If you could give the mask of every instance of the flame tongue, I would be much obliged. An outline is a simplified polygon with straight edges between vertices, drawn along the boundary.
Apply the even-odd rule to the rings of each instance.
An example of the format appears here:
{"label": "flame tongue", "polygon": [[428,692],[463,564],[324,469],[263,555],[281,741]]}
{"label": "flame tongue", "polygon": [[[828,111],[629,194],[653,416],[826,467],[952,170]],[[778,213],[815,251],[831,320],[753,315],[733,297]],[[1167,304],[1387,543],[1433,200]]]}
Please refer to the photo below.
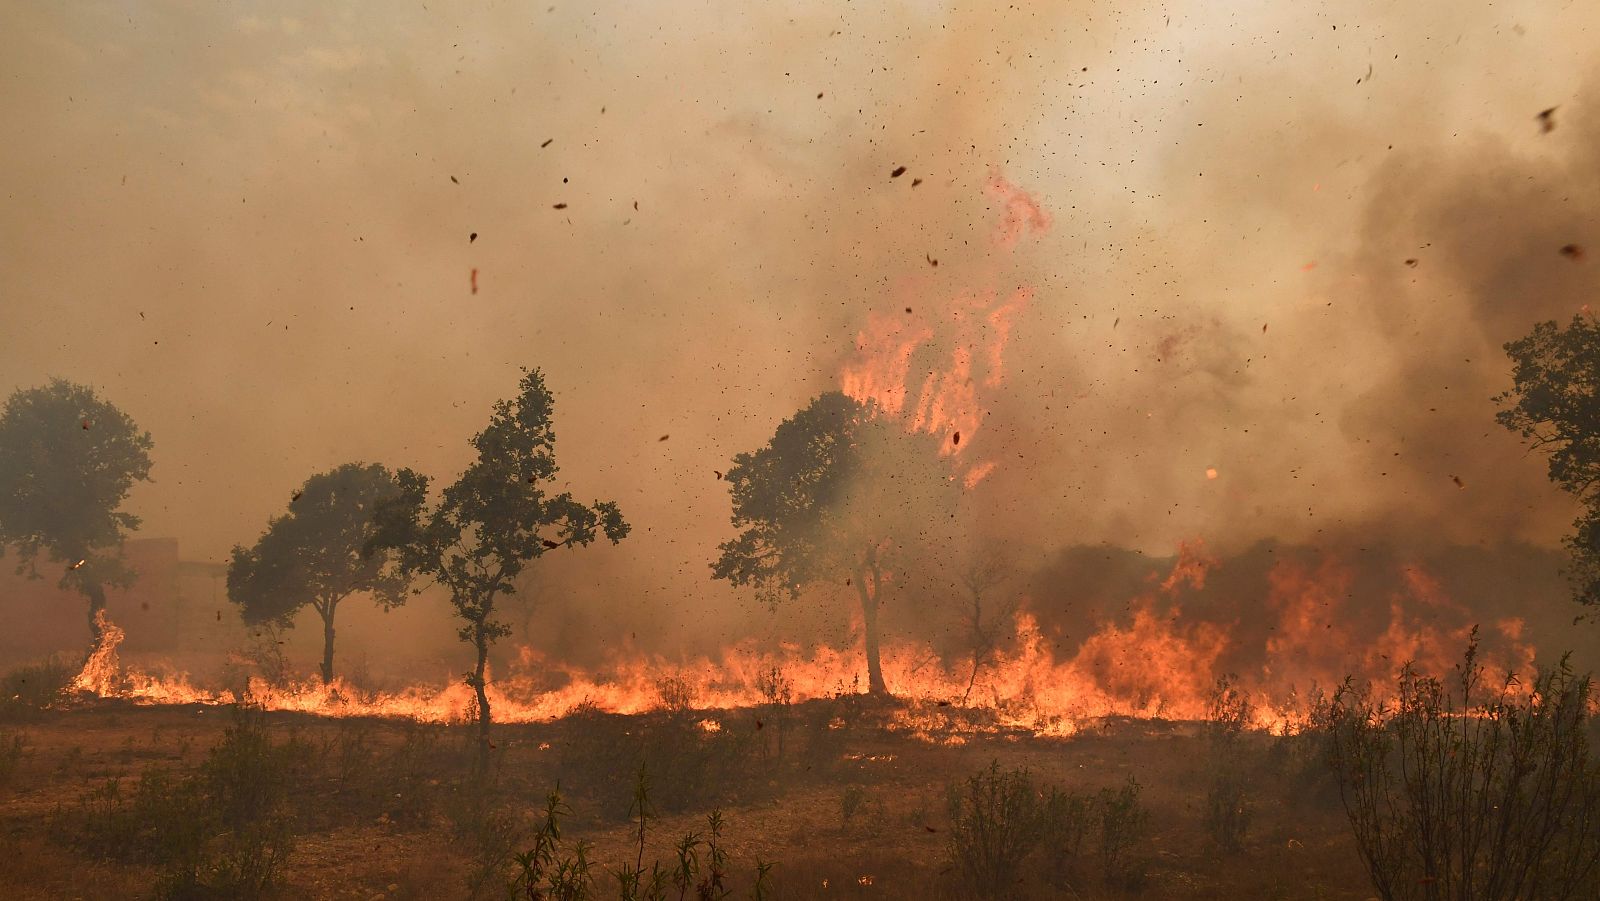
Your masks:
{"label": "flame tongue", "polygon": [[[931,304],[920,298],[893,313],[872,312],[856,338],[854,357],[840,369],[841,391],[881,415],[900,420],[907,431],[943,436],[942,454],[953,457],[969,446],[989,410],[984,395],[1000,386],[1004,377],[1004,353],[1015,322],[1032,298],[1032,289],[1021,285],[1004,296],[993,287],[994,275],[981,278],[986,284]],[[997,250],[1012,251],[1025,234],[1047,230],[1051,220],[1035,200],[995,171],[985,190],[1000,201],[1001,216],[991,240]],[[979,483],[994,467],[992,460],[970,466],[962,480],[969,488]],[[914,405],[910,405],[913,384],[917,385]]]}
{"label": "flame tongue", "polygon": [[[1045,736],[1071,735],[1085,721],[1120,715],[1190,719],[1206,718],[1217,676],[1237,670],[1236,686],[1250,699],[1258,728],[1282,729],[1304,719],[1311,699],[1296,692],[1338,684],[1347,674],[1391,684],[1396,669],[1408,659],[1431,671],[1445,673],[1465,643],[1471,616],[1418,566],[1402,568],[1387,622],[1373,622],[1369,634],[1355,633],[1347,610],[1352,572],[1332,559],[1315,568],[1283,560],[1269,574],[1268,595],[1259,609],[1275,623],[1258,647],[1261,662],[1239,672],[1240,639],[1234,624],[1186,617],[1184,608],[1219,563],[1197,542],[1181,546],[1170,572],[1129,603],[1130,614],[1105,623],[1068,653],[1058,653],[1059,639],[1027,612],[1017,615],[1012,640],[993,654],[974,681],[969,658],[943,658],[925,643],[904,642],[883,648],[885,681],[908,706],[897,714],[897,727],[933,742],[958,743],[973,730],[1021,729]],[[853,647],[804,649],[790,644],[771,651],[746,642],[714,657],[675,663],[643,656],[620,659],[601,674],[568,667],[526,649],[488,689],[497,722],[545,722],[587,709],[630,715],[660,709],[708,711],[770,704],[776,693],[796,703],[858,691],[864,683],[859,622]],[[252,678],[247,700],[270,709],[334,716],[379,716],[443,722],[466,720],[473,692],[458,681],[391,692],[369,692],[339,680],[273,686]],[[125,633],[102,616],[102,640],[71,686],[80,691],[142,703],[233,703],[233,692],[198,689],[185,678],[119,670],[116,651]],[[1520,622],[1497,623],[1499,652],[1481,657],[1495,672],[1530,671],[1532,648],[1520,643]]]}
{"label": "flame tongue", "polygon": [[69,685],[72,690],[106,696],[116,691],[120,667],[117,649],[125,638],[125,632],[110,620],[105,610],[96,611],[95,622],[100,632],[100,638],[83,667]]}

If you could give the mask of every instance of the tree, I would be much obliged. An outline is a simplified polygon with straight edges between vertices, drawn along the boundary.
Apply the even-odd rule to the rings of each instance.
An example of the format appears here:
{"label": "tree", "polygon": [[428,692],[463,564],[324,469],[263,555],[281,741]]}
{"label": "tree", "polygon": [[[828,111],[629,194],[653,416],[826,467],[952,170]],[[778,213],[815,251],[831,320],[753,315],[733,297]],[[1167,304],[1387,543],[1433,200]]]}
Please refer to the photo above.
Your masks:
{"label": "tree", "polygon": [[967,608],[963,617],[971,645],[972,657],[969,681],[962,698],[963,705],[970,699],[979,671],[991,661],[1004,636],[1004,629],[1008,621],[1015,615],[1020,602],[1013,596],[1000,602],[997,609],[985,612],[985,602],[1006,580],[1012,567],[997,549],[986,548],[967,557],[956,577],[967,595]]}
{"label": "tree", "polygon": [[489,646],[510,628],[494,616],[496,599],[515,592],[514,580],[528,564],[555,550],[587,545],[603,534],[615,545],[630,531],[614,501],[584,505],[567,492],[548,494],[557,474],[552,423],[553,399],[539,370],[524,371],[517,397],[495,403],[489,425],[470,441],[478,454],[455,483],[445,488],[436,504],[428,506],[429,478],[406,468],[395,474],[400,493],[378,506],[378,526],[368,550],[393,549],[403,575],[445,587],[456,615],[464,622],[457,635],[476,649],[476,665],[465,681],[475,691],[480,769],[486,765],[491,714],[486,675]]}
{"label": "tree", "polygon": [[1565,330],[1552,320],[1537,324],[1530,334],[1504,346],[1513,364],[1513,388],[1493,399],[1503,407],[1496,420],[1528,441],[1532,447],[1548,452],[1549,479],[1584,503],[1585,509],[1574,522],[1575,532],[1565,540],[1574,562],[1569,572],[1577,602],[1592,606],[1600,604],[1600,392],[1600,322],[1590,316],[1578,315]]}
{"label": "tree", "polygon": [[22,558],[16,571],[37,579],[38,554],[43,549],[51,561],[64,567],[58,586],[76,591],[87,597],[89,627],[96,646],[101,640],[106,586],[126,586],[136,575],[123,564],[119,547],[127,533],[139,528],[140,518],[120,509],[134,483],[149,480],[151,436],[139,430],[133,420],[88,387],[53,378],[47,385],[13,392],[0,413],[0,554],[8,543],[17,547]]}
{"label": "tree", "polygon": [[740,535],[720,546],[721,555],[712,565],[713,575],[738,586],[752,586],[768,604],[795,597],[807,586],[844,586],[854,590],[862,611],[870,692],[887,693],[880,660],[879,609],[894,567],[908,562],[916,549],[936,542],[954,516],[960,490],[930,439],[907,433],[842,393],[829,391],[777,427],[769,443],[755,452],[738,454],[727,474],[733,508],[732,521]]}
{"label": "tree", "polygon": [[378,504],[399,494],[399,488],[389,470],[378,464],[349,463],[311,477],[292,497],[287,515],[274,518],[252,548],[234,547],[227,573],[228,598],[239,606],[246,624],[290,627],[297,612],[308,605],[317,612],[324,626],[324,649],[320,675],[325,684],[333,680],[335,613],[340,602],[354,593],[368,593],[385,611],[405,601],[405,579],[389,562],[389,553],[367,553],[366,546],[374,536],[374,513]]}

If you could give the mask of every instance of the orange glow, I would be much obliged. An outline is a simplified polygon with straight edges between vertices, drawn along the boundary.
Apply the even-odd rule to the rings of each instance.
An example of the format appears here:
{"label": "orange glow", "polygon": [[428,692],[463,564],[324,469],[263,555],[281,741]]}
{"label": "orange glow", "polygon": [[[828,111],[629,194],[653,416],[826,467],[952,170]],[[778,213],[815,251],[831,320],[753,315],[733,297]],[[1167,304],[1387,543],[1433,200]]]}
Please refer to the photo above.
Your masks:
{"label": "orange glow", "polygon": [[[990,410],[983,393],[1001,386],[1005,373],[1005,349],[1016,321],[1032,300],[1032,289],[1021,285],[1004,294],[992,286],[994,275],[981,276],[982,287],[956,292],[942,302],[897,303],[892,313],[870,312],[865,326],[857,333],[854,357],[840,369],[840,390],[880,415],[900,420],[908,432],[942,436],[941,453],[952,458],[966,450]],[[992,240],[996,248],[1010,252],[1025,234],[1047,230],[1051,219],[1036,200],[994,171],[985,191],[1000,202],[1000,216]],[[972,488],[992,471],[995,464],[986,461],[969,468],[962,482]]]}
{"label": "orange glow", "polygon": [[[1186,609],[1220,563],[1197,542],[1184,543],[1170,572],[1074,646],[1042,625],[1026,604],[1014,620],[1011,638],[981,671],[969,697],[970,660],[941,656],[925,642],[890,642],[883,648],[883,668],[890,691],[903,701],[893,728],[937,744],[963,744],[972,733],[1011,730],[1043,737],[1068,737],[1095,720],[1110,716],[1204,719],[1217,677],[1229,672],[1254,705],[1256,726],[1280,731],[1305,716],[1304,701],[1315,687],[1330,689],[1349,675],[1383,684],[1408,660],[1427,672],[1447,673],[1466,644],[1472,620],[1430,574],[1415,566],[1405,567],[1382,622],[1350,609],[1354,573],[1331,558],[1314,567],[1285,560],[1269,571],[1267,595],[1250,616],[1268,627],[1248,647],[1236,622],[1199,620]],[[865,683],[860,622],[849,647],[804,649],[792,643],[768,649],[746,641],[709,656],[681,662],[633,654],[591,673],[547,658],[525,646],[488,688],[496,722],[548,722],[584,708],[631,715],[671,706],[702,710],[760,707],[762,676],[780,669],[796,702],[863,691]],[[398,692],[368,692],[337,679],[330,686],[311,680],[277,688],[252,678],[247,699],[270,709],[333,716],[382,716],[437,722],[463,721],[468,717],[472,691],[461,682],[414,686]],[[184,703],[225,704],[240,700],[230,691],[197,688],[184,674],[161,676],[119,669],[115,653],[123,630],[102,619],[105,638],[72,684],[81,691],[146,704]],[[1521,643],[1522,623],[1510,618],[1495,624],[1480,657],[1494,675],[1532,672],[1533,648]],[[716,719],[705,719],[701,729],[721,729]],[[1240,658],[1259,661],[1240,668]]]}

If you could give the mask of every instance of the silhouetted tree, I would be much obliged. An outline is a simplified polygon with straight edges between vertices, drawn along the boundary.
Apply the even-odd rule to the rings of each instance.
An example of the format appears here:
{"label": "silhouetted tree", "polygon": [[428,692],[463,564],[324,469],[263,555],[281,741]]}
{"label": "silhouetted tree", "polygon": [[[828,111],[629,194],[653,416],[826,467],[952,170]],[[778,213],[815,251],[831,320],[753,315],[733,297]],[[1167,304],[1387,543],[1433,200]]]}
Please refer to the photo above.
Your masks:
{"label": "silhouetted tree", "polygon": [[[1006,580],[1012,567],[997,549],[986,547],[972,552],[960,568],[956,577],[967,596],[963,620],[968,632],[972,655],[969,681],[962,698],[962,704],[969,700],[980,669],[989,664],[1004,637],[1007,621],[1016,614],[1020,602],[1015,595],[1002,595],[998,589]],[[985,611],[986,601],[991,609]]]}
{"label": "silhouetted tree", "polygon": [[458,632],[459,639],[472,643],[477,652],[475,670],[465,678],[476,694],[480,768],[486,765],[491,714],[486,675],[489,646],[510,629],[495,617],[496,598],[515,592],[514,581],[529,563],[554,550],[587,545],[602,535],[617,544],[630,531],[614,501],[583,505],[569,493],[547,494],[557,475],[552,424],[553,399],[538,369],[524,372],[517,397],[496,403],[488,426],[471,440],[478,455],[455,483],[445,488],[436,504],[428,506],[428,478],[405,468],[395,474],[401,493],[378,506],[378,531],[368,548],[372,550],[394,549],[402,572],[444,586],[457,616],[466,623]]}
{"label": "silhouetted tree", "polygon": [[741,534],[720,546],[721,555],[712,565],[714,576],[740,586],[751,585],[771,605],[812,585],[849,586],[861,604],[870,691],[887,693],[880,660],[879,610],[893,566],[909,563],[910,551],[945,533],[955,513],[960,490],[931,440],[909,434],[840,392],[828,392],[779,425],[769,443],[757,451],[736,456],[727,475],[733,506],[732,522]]}
{"label": "silhouetted tree", "polygon": [[374,513],[379,502],[396,496],[400,490],[389,470],[378,464],[350,463],[311,477],[292,497],[287,515],[274,518],[252,548],[234,546],[227,574],[228,598],[239,606],[245,623],[293,626],[293,617],[307,605],[316,611],[324,626],[324,649],[320,675],[324,683],[332,682],[336,608],[350,594],[367,593],[386,611],[406,599],[405,577],[389,564],[389,553],[366,553],[366,546],[375,535]]}
{"label": "silhouetted tree", "polygon": [[128,585],[136,575],[123,564],[119,545],[127,533],[138,528],[140,519],[119,509],[136,481],[149,481],[151,437],[115,406],[97,397],[92,388],[53,378],[47,385],[13,392],[0,413],[0,554],[6,544],[17,546],[22,558],[17,570],[36,579],[38,553],[45,550],[50,560],[65,567],[58,585],[78,591],[88,599],[88,621],[95,644],[101,637],[100,616],[105,607],[104,587]]}
{"label": "silhouetted tree", "polygon": [[1537,324],[1529,335],[1504,345],[1513,364],[1513,388],[1494,399],[1504,407],[1496,417],[1502,425],[1526,438],[1532,447],[1548,454],[1549,479],[1584,503],[1585,509],[1576,519],[1574,533],[1565,540],[1574,562],[1569,572],[1576,600],[1585,605],[1600,605],[1600,322],[1591,316],[1578,315],[1565,330],[1552,320]]}

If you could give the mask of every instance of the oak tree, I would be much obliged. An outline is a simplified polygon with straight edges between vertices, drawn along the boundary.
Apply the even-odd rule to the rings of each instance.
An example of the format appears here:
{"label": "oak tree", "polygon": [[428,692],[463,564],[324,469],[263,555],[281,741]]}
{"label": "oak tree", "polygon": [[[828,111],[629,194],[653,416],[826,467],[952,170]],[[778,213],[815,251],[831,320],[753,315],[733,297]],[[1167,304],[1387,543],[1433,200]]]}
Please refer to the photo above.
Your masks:
{"label": "oak tree", "polygon": [[960,490],[932,439],[911,434],[840,392],[822,394],[777,427],[770,441],[758,450],[737,455],[727,473],[737,537],[722,544],[712,574],[737,586],[751,586],[771,605],[809,589],[853,592],[862,612],[869,691],[887,694],[880,656],[879,612],[896,567],[909,566],[920,551],[936,550],[958,507]]}
{"label": "oak tree", "polygon": [[579,502],[568,492],[552,493],[557,473],[552,397],[539,370],[524,371],[517,396],[495,403],[489,425],[471,440],[477,456],[430,506],[428,477],[405,468],[396,473],[399,495],[378,506],[378,529],[369,550],[393,549],[400,568],[407,576],[444,587],[457,617],[463,622],[457,636],[475,647],[477,663],[465,680],[475,693],[480,768],[487,764],[491,710],[487,690],[487,662],[490,645],[510,630],[496,615],[496,600],[515,592],[515,581],[528,565],[555,551],[588,545],[602,536],[617,544],[630,530],[614,501]]}
{"label": "oak tree", "polygon": [[322,620],[324,644],[320,675],[325,684],[333,680],[335,613],[341,602],[353,594],[366,593],[385,611],[405,601],[405,578],[390,564],[388,552],[366,553],[366,547],[375,535],[374,514],[378,504],[400,493],[392,473],[379,464],[348,463],[311,477],[292,496],[287,513],[272,519],[253,547],[234,546],[227,572],[228,598],[238,605],[245,623],[291,626],[296,613],[309,606]]}
{"label": "oak tree", "polygon": [[8,544],[21,552],[17,571],[37,579],[40,551],[61,568],[60,587],[80,592],[88,601],[88,621],[94,644],[100,643],[106,587],[130,585],[136,574],[122,562],[121,541],[141,524],[138,517],[121,509],[134,483],[150,480],[152,438],[118,408],[97,396],[92,388],[57,378],[43,386],[15,391],[0,411],[0,554]]}

